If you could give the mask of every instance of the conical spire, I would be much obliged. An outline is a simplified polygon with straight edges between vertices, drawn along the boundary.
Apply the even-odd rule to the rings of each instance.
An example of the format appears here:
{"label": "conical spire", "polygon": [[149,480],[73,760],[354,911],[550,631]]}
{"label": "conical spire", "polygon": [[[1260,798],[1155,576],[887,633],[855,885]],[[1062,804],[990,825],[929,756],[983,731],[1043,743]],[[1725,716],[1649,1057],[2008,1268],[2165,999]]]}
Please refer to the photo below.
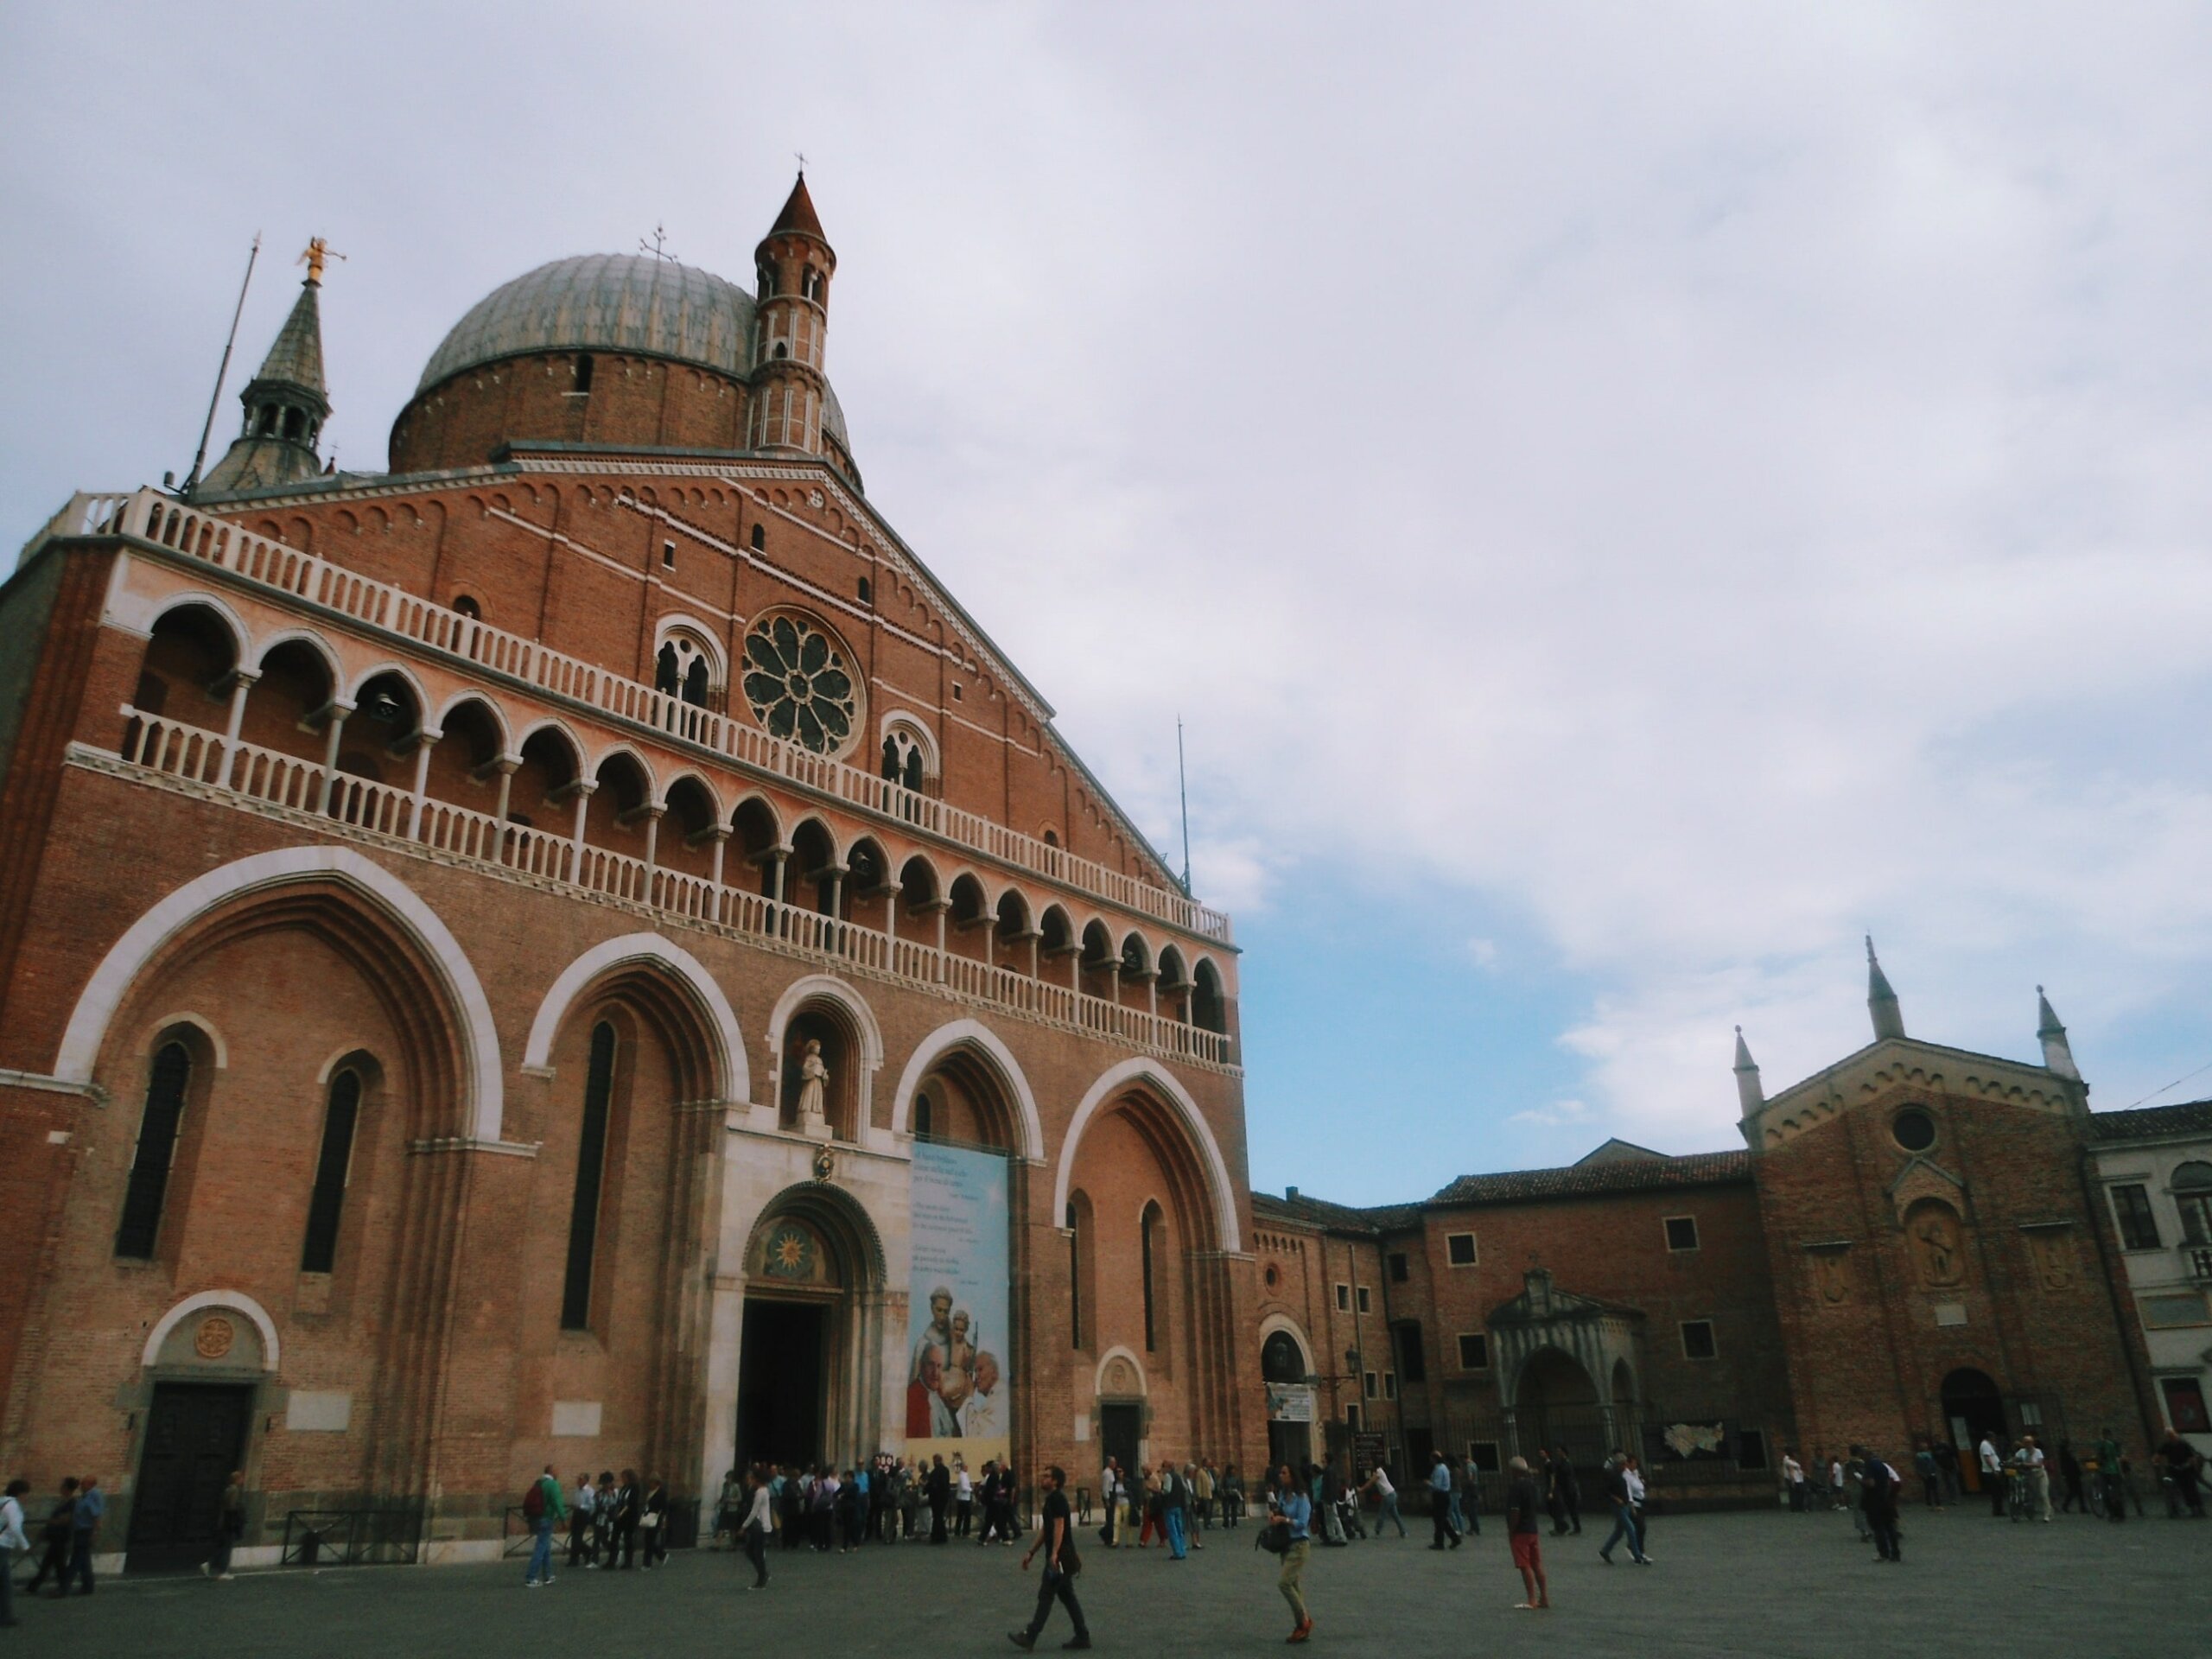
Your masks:
{"label": "conical spire", "polygon": [[2081,1077],[2071,1052],[2066,1029],[2059,1020],[2042,986],[2037,985],[2039,1024],[2037,1034],[2043,1049],[2046,1068],[2069,1081],[2081,1082]]}
{"label": "conical spire", "polygon": [[798,174],[791,190],[769,232],[770,236],[792,232],[806,235],[826,244],[826,236],[810,199],[803,170]]}
{"label": "conical spire", "polygon": [[246,413],[241,435],[193,492],[194,498],[214,494],[236,494],[283,486],[318,475],[322,469],[317,447],[321,428],[332,411],[325,385],[319,303],[321,279],[327,248],[317,238],[304,256],[309,268],[300,294],[261,367],[240,395]]}
{"label": "conical spire", "polygon": [[1739,1024],[1736,1028],[1734,1070],[1743,1117],[1748,1119],[1763,1108],[1764,1102],[1759,1069],[1751,1057],[1743,1033],[1743,1029]]}
{"label": "conical spire", "polygon": [[1869,969],[1868,1005],[1875,1038],[1878,1039],[1905,1037],[1905,1033],[1898,1000],[1878,962],[1872,938],[1868,934],[1866,944]]}
{"label": "conical spire", "polygon": [[253,383],[264,387],[278,385],[302,390],[327,403],[319,309],[319,283],[312,275],[302,285],[302,291]]}

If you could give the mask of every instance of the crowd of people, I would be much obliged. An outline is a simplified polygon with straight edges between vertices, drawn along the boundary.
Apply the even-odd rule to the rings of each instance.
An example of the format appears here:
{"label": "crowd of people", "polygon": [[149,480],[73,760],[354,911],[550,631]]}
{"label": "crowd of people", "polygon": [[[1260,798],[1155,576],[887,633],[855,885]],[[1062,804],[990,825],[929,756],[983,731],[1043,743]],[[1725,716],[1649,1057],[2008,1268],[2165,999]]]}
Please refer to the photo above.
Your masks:
{"label": "crowd of people", "polygon": [[[2134,1462],[2109,1428],[2082,1452],[2063,1437],[2050,1453],[2032,1432],[2005,1438],[1991,1430],[1976,1443],[1971,1465],[1993,1518],[2051,1522],[2060,1515],[2075,1512],[2117,1522],[2147,1513]],[[1880,1460],[1870,1448],[1854,1445],[1840,1456],[1816,1449],[1808,1465],[1792,1447],[1784,1456],[1781,1470],[1789,1509],[1795,1514],[1827,1510],[1850,1513],[1861,1540],[1877,1536],[1866,1520],[1868,1470]],[[2204,1517],[2204,1457],[2171,1427],[2150,1459],[2151,1471],[2170,1519]],[[1922,1507],[1941,1511],[1965,1497],[1963,1460],[1953,1445],[1923,1435],[1906,1465],[1883,1465],[1895,1478],[1896,1496],[1906,1493],[1908,1481],[1916,1482]]]}

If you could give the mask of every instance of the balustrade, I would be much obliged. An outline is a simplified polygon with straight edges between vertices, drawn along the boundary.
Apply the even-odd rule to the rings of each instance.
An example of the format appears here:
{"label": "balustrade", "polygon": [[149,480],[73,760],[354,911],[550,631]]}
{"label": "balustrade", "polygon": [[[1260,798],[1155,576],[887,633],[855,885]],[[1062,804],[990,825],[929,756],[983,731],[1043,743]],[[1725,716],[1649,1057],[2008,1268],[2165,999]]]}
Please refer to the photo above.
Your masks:
{"label": "balustrade", "polygon": [[361,777],[124,706],[120,760],[128,770],[194,785],[243,807],[274,809],[334,820],[353,830],[465,863],[493,867],[654,912],[675,921],[733,936],[772,939],[790,950],[988,1004],[1042,1021],[1213,1065],[1230,1064],[1226,1036],[878,929],[768,899],[755,892],[650,864],[646,861],[550,831],[499,821],[493,815]]}
{"label": "balustrade", "polygon": [[78,493],[32,543],[64,536],[120,535],[137,537],[569,700],[696,745],[734,763],[807,788],[1224,944],[1231,940],[1229,918],[1178,893],[1136,879],[974,813],[770,735],[760,729],[464,615],[148,489],[130,495]]}

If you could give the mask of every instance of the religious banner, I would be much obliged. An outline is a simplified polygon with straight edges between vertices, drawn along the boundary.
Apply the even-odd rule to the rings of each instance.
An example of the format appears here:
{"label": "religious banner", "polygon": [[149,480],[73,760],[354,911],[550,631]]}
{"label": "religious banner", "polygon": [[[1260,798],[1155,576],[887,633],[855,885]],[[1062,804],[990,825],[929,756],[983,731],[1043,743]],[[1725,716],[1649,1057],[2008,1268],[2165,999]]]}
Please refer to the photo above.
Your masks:
{"label": "religious banner", "polygon": [[907,1453],[921,1462],[941,1454],[950,1467],[957,1456],[977,1476],[987,1459],[1006,1460],[1010,1451],[1012,1379],[1008,1372],[1009,1243],[1007,1164],[1004,1156],[918,1141],[913,1148],[910,1197],[912,1258],[906,1415]]}
{"label": "religious banner", "polygon": [[1306,1384],[1269,1382],[1266,1384],[1269,1421],[1279,1422],[1312,1423],[1315,1419],[1314,1390]]}

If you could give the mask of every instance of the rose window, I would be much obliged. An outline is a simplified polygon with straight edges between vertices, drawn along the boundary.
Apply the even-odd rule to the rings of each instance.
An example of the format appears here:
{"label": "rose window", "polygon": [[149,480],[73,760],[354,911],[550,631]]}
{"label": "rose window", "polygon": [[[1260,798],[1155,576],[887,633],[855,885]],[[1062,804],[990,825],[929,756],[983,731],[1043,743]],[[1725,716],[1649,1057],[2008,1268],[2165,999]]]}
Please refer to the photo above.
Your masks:
{"label": "rose window", "polygon": [[747,638],[742,687],[756,717],[772,736],[796,741],[816,753],[834,753],[845,747],[858,717],[855,683],[842,650],[827,633],[799,618],[781,614],[755,626]]}

